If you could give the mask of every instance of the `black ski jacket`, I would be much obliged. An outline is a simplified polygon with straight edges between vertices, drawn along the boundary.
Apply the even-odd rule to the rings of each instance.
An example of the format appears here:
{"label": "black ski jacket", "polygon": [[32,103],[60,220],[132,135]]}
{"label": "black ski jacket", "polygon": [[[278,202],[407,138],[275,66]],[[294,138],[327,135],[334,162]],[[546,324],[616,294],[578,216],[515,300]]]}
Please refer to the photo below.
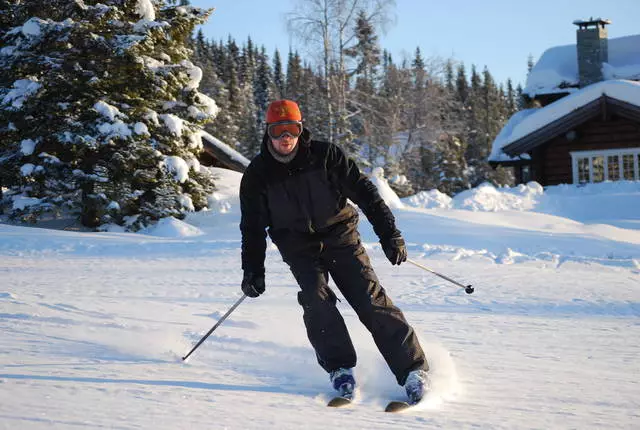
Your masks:
{"label": "black ski jacket", "polygon": [[264,274],[267,228],[268,233],[286,261],[288,254],[297,252],[310,242],[315,243],[320,241],[339,246],[358,242],[358,237],[353,237],[353,228],[343,228],[358,223],[358,212],[346,202],[348,198],[360,207],[372,225],[375,232],[382,241],[401,233],[396,229],[394,216],[379,194],[375,186],[344,153],[338,146],[330,143],[312,140],[309,130],[305,128],[298,142],[299,147],[295,158],[287,164],[278,161],[271,155],[267,147],[269,136],[264,135],[261,152],[253,159],[243,175],[240,188],[242,248],[242,267],[244,271]]}

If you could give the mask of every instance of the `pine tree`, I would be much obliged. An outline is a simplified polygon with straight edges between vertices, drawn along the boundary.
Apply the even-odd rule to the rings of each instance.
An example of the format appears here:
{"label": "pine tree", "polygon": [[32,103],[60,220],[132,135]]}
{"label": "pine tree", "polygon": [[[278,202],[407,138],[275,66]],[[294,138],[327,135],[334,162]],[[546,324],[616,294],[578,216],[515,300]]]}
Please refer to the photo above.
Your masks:
{"label": "pine tree", "polygon": [[274,86],[272,73],[269,64],[269,60],[263,45],[260,52],[256,57],[256,70],[253,82],[253,108],[255,109],[254,120],[253,136],[246,136],[244,141],[248,144],[246,152],[249,157],[255,156],[260,150],[265,124],[265,115],[269,102],[274,99]]}
{"label": "pine tree", "polygon": [[453,94],[455,91],[455,80],[454,73],[453,62],[450,58],[446,63],[445,68],[445,85],[448,91]]}
{"label": "pine tree", "polygon": [[456,89],[457,100],[464,106],[466,106],[468,102],[469,94],[469,84],[468,82],[464,64],[460,63],[457,68],[455,89]]}
{"label": "pine tree", "polygon": [[11,124],[1,132],[0,167],[3,185],[9,189],[1,201],[5,211],[15,220],[36,221],[48,215],[79,216],[84,226],[94,227],[114,222],[135,230],[165,216],[183,217],[187,211],[204,208],[213,186],[212,176],[199,168],[197,157],[202,145],[197,130],[215,115],[218,108],[212,100],[197,91],[201,71],[188,60],[190,53],[186,46],[195,25],[203,23],[210,12],[193,8],[168,6],[160,2],[143,1],[141,6],[117,0],[106,0],[95,6],[59,0],[10,3],[10,26],[21,30],[2,34],[3,45],[19,54],[0,56],[0,124]]}
{"label": "pine tree", "polygon": [[345,50],[346,56],[356,59],[356,66],[352,74],[357,79],[350,99],[355,115],[353,120],[355,128],[353,132],[346,116],[347,111],[342,111],[343,115],[337,119],[342,122],[339,128],[342,132],[338,142],[342,144],[350,155],[357,158],[359,154],[358,146],[353,143],[353,133],[357,134],[358,139],[366,143],[369,147],[369,158],[385,155],[390,144],[390,139],[386,139],[375,125],[379,123],[376,117],[379,115],[376,104],[376,85],[377,69],[381,60],[381,51],[378,45],[378,39],[375,30],[363,9],[358,15],[355,31],[357,42],[353,47]]}
{"label": "pine tree", "polygon": [[508,77],[507,83],[507,87],[505,96],[506,98],[506,117],[510,117],[517,112],[518,108],[518,103],[516,91],[514,89],[512,80]]}
{"label": "pine tree", "polygon": [[303,75],[301,58],[298,53],[290,51],[288,57],[285,92],[284,97],[299,102],[302,95],[303,87],[302,79]]}
{"label": "pine tree", "polygon": [[283,74],[281,58],[278,49],[276,49],[274,54],[273,65],[273,79],[275,87],[274,99],[280,99],[284,98],[285,91],[286,79]]}

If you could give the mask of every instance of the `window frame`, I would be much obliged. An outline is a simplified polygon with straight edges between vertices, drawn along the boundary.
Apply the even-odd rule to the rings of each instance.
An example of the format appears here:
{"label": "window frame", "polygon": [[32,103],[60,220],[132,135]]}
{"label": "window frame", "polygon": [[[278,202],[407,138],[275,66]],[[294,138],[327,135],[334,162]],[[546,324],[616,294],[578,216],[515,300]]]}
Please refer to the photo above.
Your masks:
{"label": "window frame", "polygon": [[[572,176],[574,184],[587,183],[593,183],[593,157],[604,157],[604,181],[611,181],[609,174],[608,163],[609,157],[618,156],[618,177],[616,181],[624,180],[624,172],[623,155],[633,155],[634,181],[640,180],[640,148],[621,148],[619,149],[596,150],[584,151],[571,151],[570,153],[572,160]],[[589,178],[588,182],[579,182],[578,159],[588,159],[589,173]]]}

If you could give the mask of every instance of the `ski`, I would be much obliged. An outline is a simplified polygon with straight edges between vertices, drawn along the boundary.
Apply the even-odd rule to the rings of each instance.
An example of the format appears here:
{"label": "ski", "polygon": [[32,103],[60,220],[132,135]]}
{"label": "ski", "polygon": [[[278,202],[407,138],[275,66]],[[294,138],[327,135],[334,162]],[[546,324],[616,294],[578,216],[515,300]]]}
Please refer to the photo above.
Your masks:
{"label": "ski", "polygon": [[342,396],[337,396],[333,398],[327,403],[328,408],[329,407],[336,407],[336,408],[348,406],[352,404],[352,400],[350,397]]}
{"label": "ski", "polygon": [[404,411],[411,408],[416,405],[403,401],[390,401],[385,408],[385,412],[394,413],[396,413]]}

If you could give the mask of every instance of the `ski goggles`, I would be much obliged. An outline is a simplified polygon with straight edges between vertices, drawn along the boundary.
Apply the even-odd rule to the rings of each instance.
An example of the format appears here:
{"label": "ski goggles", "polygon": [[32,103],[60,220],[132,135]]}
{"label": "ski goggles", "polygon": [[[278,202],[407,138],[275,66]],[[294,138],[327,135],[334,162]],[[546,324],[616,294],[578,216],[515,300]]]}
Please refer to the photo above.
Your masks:
{"label": "ski goggles", "polygon": [[273,123],[268,125],[267,130],[269,137],[273,139],[278,139],[282,137],[286,133],[295,138],[299,137],[302,133],[303,127],[301,122],[283,122]]}

